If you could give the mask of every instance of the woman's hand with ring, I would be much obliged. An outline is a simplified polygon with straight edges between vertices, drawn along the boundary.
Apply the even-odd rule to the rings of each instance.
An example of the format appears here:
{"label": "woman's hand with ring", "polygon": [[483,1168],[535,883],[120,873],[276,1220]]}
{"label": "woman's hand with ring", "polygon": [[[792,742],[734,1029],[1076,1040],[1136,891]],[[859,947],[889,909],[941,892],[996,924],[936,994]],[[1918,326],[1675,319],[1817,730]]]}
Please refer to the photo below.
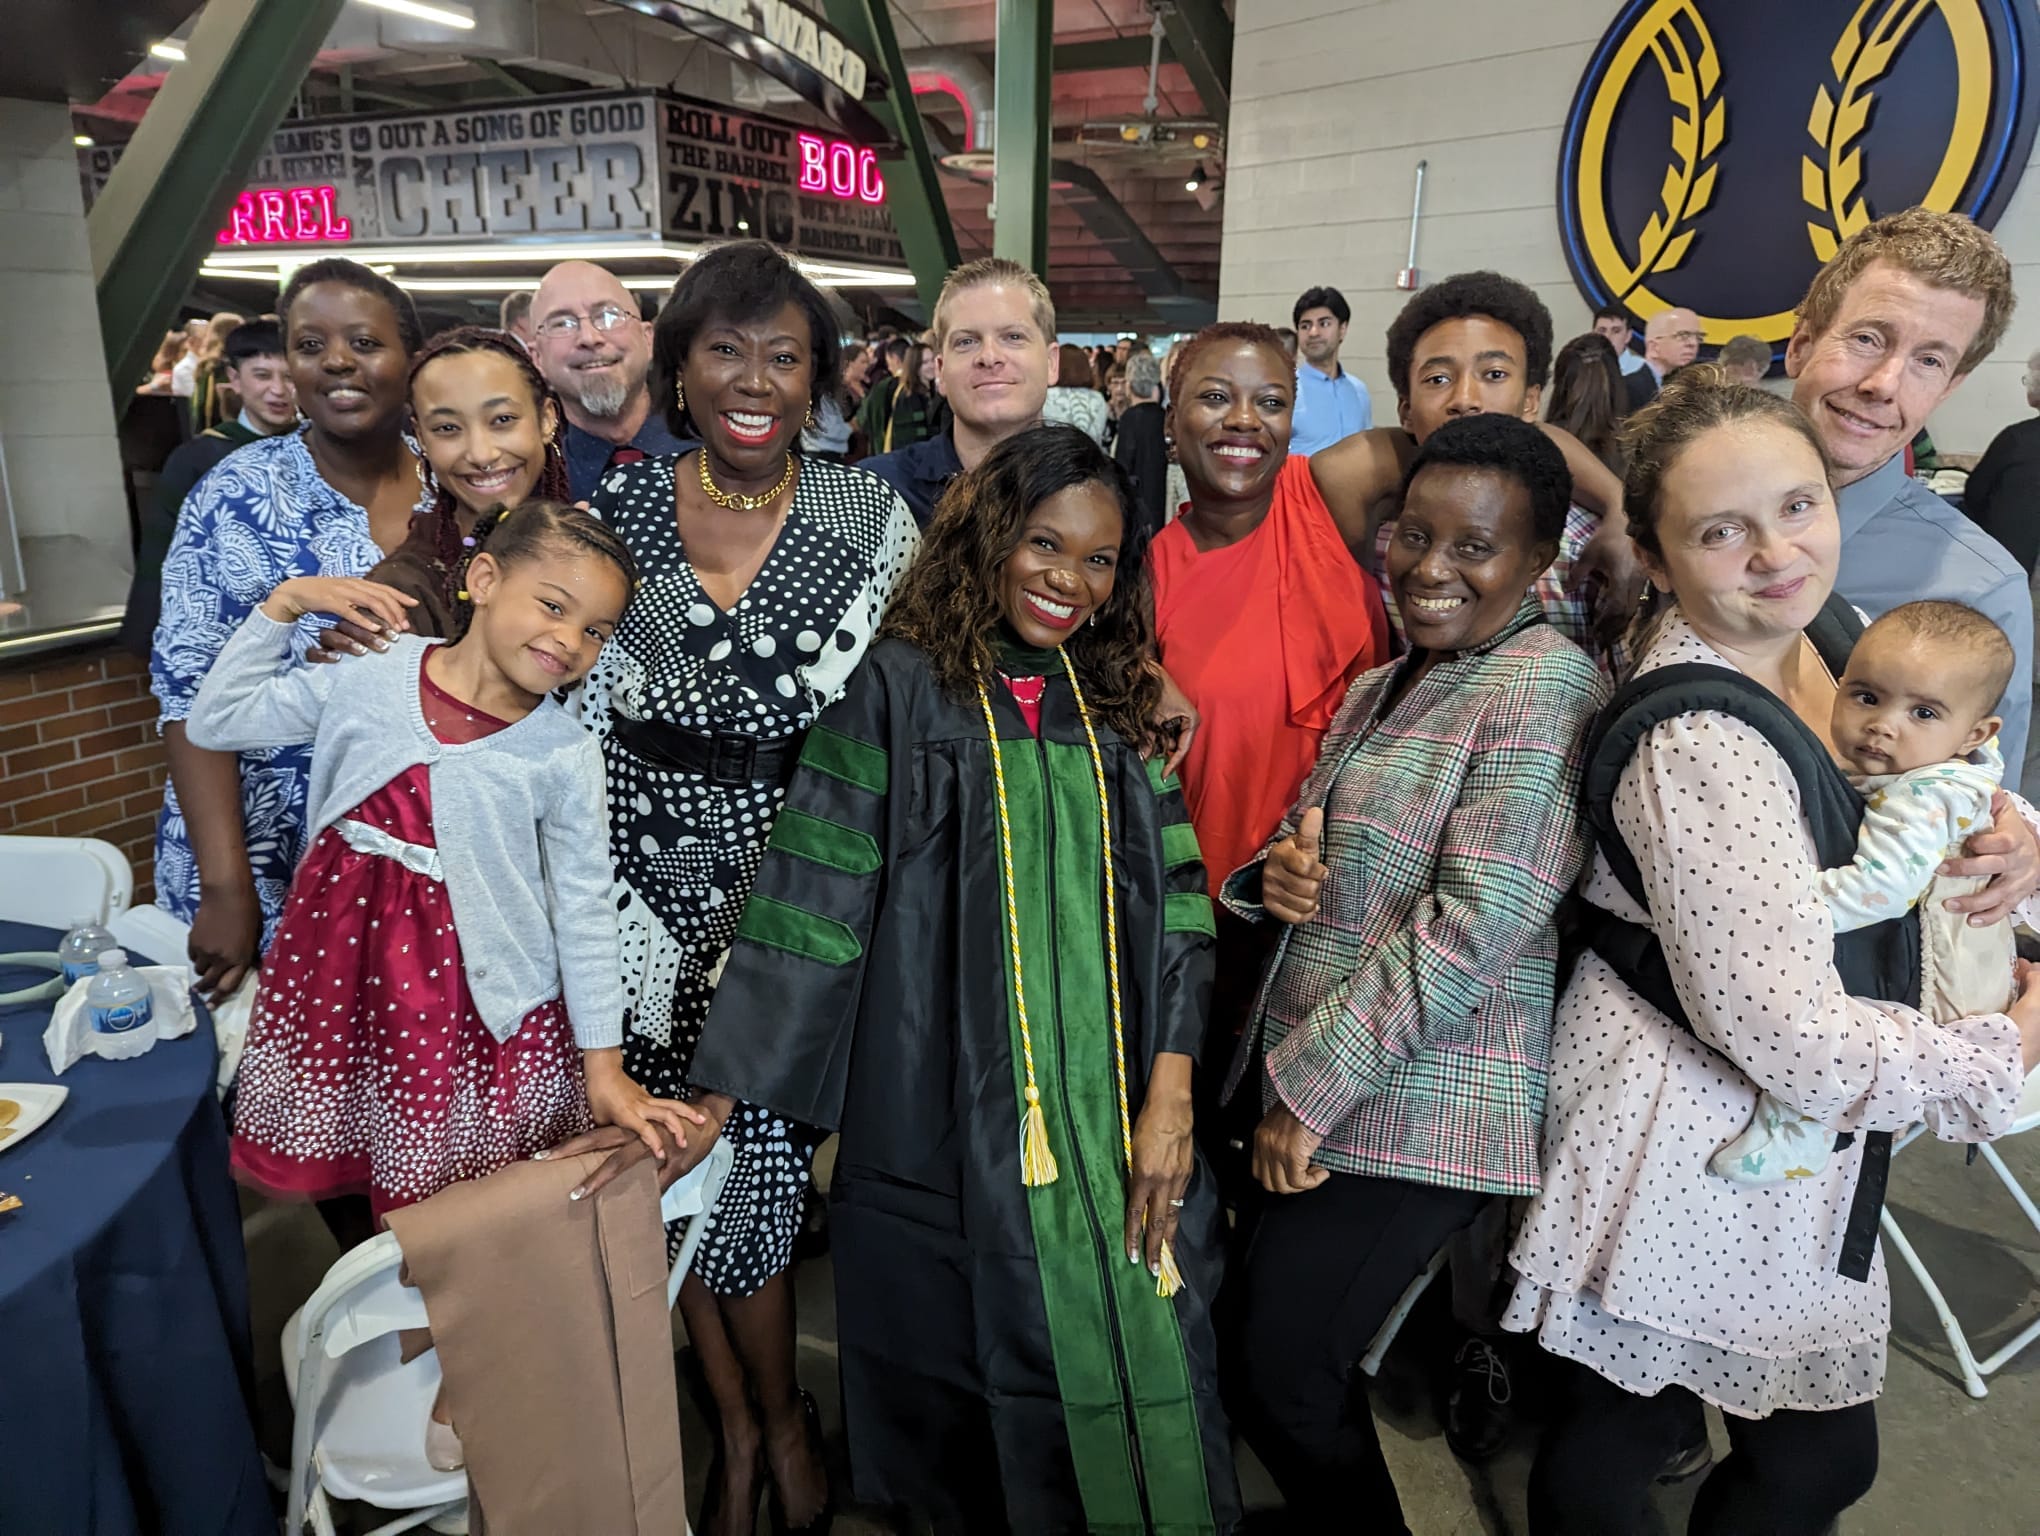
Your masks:
{"label": "woman's hand with ring", "polygon": [[1133,1164],[1126,1215],[1124,1247],[1130,1263],[1145,1263],[1151,1273],[1159,1274],[1163,1245],[1173,1239],[1194,1165],[1192,1103],[1187,1090],[1180,1094],[1150,1095],[1133,1128]]}
{"label": "woman's hand with ring", "polygon": [[1266,911],[1285,923],[1298,924],[1308,922],[1318,916],[1320,892],[1328,871],[1321,861],[1323,812],[1319,806],[1306,810],[1295,834],[1272,847],[1264,863],[1262,879],[1262,904]]}

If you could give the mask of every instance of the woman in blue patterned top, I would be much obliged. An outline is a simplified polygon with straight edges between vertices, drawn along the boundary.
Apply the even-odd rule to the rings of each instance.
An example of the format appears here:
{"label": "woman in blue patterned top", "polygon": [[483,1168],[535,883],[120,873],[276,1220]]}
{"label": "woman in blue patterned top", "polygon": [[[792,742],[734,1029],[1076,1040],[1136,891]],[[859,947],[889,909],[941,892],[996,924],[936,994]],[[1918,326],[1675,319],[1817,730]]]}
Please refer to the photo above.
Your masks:
{"label": "woman in blue patterned top", "polygon": [[[205,751],[187,741],[184,722],[213,659],[254,608],[284,579],[311,575],[359,577],[402,543],[419,500],[418,461],[402,435],[409,361],[422,336],[409,296],[385,278],[351,261],[331,259],[300,267],[281,297],[287,359],[306,426],[297,432],[253,443],[222,461],[186,499],[163,571],[162,609],[150,667],[171,769],[157,839],[156,904],[191,926],[190,957],[199,991],[217,1001],[235,990],[273,932],[305,835],[308,748],[296,747],[231,754]],[[302,629],[309,645],[329,619],[306,619]]]}

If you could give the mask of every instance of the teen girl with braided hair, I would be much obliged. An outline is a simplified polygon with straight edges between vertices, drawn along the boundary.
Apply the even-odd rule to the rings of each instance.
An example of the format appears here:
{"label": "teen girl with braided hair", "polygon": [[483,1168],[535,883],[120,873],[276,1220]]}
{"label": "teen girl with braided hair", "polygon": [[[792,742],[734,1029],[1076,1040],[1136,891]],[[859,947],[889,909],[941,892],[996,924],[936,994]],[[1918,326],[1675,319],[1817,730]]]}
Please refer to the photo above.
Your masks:
{"label": "teen girl with braided hair", "polygon": [[[400,627],[427,638],[453,635],[460,572],[474,546],[476,527],[489,513],[537,499],[571,502],[562,441],[562,417],[556,397],[521,344],[505,332],[469,326],[442,333],[417,351],[408,375],[409,429],[424,453],[419,473],[427,495],[403,542],[366,575],[415,599]],[[312,659],[325,660],[387,647],[394,634],[368,625],[342,624],[327,632]]]}

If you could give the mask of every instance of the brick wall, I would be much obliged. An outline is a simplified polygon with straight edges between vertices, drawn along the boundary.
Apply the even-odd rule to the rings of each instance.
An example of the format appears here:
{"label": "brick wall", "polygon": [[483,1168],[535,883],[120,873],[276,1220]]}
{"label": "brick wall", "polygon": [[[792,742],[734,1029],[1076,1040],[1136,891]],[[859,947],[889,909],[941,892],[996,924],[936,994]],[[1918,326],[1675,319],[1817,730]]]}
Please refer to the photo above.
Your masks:
{"label": "brick wall", "polygon": [[133,867],[137,902],[151,900],[155,821],[167,775],[167,759],[155,726],[159,706],[150,694],[147,666],[122,651],[22,663],[0,673],[0,834],[96,837],[118,846]]}

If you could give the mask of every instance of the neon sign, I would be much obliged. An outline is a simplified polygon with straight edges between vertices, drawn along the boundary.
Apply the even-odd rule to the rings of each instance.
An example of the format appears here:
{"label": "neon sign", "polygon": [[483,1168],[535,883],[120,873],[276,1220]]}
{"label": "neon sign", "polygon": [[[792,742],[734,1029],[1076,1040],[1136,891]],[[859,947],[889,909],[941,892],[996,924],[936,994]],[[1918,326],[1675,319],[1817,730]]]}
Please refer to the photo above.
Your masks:
{"label": "neon sign", "polygon": [[218,233],[217,240],[220,245],[260,245],[305,242],[337,242],[351,239],[352,223],[335,209],[337,190],[331,185],[243,191],[234,205],[228,227]]}
{"label": "neon sign", "polygon": [[885,185],[873,151],[842,140],[825,139],[804,131],[796,135],[800,160],[798,188],[803,192],[824,194],[846,200],[853,199],[875,207],[884,203]]}

